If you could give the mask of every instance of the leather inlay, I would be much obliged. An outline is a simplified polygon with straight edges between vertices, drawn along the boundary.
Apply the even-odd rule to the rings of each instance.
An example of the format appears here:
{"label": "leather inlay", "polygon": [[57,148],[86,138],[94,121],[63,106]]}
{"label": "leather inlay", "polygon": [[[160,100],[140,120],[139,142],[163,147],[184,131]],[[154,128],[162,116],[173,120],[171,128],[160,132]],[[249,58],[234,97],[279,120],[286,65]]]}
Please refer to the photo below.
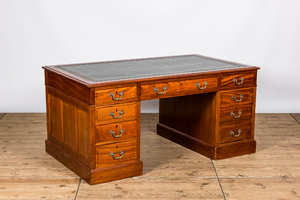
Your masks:
{"label": "leather inlay", "polygon": [[222,61],[197,55],[185,55],[187,56],[166,57],[147,59],[126,60],[122,61],[116,61],[70,65],[64,65],[56,66],[54,67],[73,74],[92,82],[97,82],[114,81],[141,78],[156,77],[177,74],[184,74],[210,71],[232,69],[247,67],[244,65],[238,64],[225,61]]}

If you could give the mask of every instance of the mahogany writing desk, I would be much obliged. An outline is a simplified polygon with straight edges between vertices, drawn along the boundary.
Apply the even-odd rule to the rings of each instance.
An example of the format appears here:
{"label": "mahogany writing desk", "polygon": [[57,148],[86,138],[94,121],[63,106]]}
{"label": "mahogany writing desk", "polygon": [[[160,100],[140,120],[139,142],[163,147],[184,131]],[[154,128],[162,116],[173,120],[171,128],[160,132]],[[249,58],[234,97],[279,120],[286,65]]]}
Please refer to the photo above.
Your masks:
{"label": "mahogany writing desk", "polygon": [[254,129],[257,71],[260,68],[196,55],[181,56],[128,60],[43,67],[45,72],[48,136],[46,142],[46,151],[90,184],[95,184],[135,176],[142,174],[143,163],[140,159],[140,102],[144,100],[159,99],[159,122],[157,126],[157,134],[162,136],[212,159],[222,159],[256,152],[256,143],[254,139]]}

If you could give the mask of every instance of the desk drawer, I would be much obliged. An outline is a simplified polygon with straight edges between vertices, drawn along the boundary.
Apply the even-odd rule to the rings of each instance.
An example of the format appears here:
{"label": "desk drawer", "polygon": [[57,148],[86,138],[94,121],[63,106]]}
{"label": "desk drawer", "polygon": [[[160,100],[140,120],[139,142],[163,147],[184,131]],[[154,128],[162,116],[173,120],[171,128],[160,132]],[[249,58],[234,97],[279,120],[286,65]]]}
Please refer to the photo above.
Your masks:
{"label": "desk drawer", "polygon": [[218,78],[216,77],[211,77],[207,78],[202,78],[187,80],[172,82],[158,83],[154,84],[142,85],[141,88],[141,93],[142,97],[148,97],[152,99],[155,98],[162,98],[165,96],[169,97],[175,94],[182,94],[186,95],[189,94],[204,93],[202,92],[217,90],[218,86]]}
{"label": "desk drawer", "polygon": [[221,107],[228,106],[235,106],[240,104],[249,103],[253,103],[253,92],[254,88],[250,88],[250,89],[237,90],[233,90],[229,91],[220,92],[221,106]]}
{"label": "desk drawer", "polygon": [[104,142],[108,141],[117,142],[121,140],[127,139],[136,138],[137,134],[137,122],[135,121],[130,121],[128,122],[116,123],[112,124],[97,126],[96,143],[99,142]]}
{"label": "desk drawer", "polygon": [[132,140],[130,141],[110,144],[99,146],[96,147],[96,167],[99,168],[112,166],[127,163],[132,162],[137,160],[137,145],[136,140]]}
{"label": "desk drawer", "polygon": [[226,75],[222,75],[221,82],[221,87],[242,88],[240,87],[251,86],[255,86],[256,84],[255,73],[253,72],[248,72],[250,73],[245,73]]}
{"label": "desk drawer", "polygon": [[221,124],[229,124],[240,123],[240,122],[248,120],[249,121],[251,120],[252,112],[252,104],[245,104],[247,105],[243,105],[232,107],[227,107],[221,108],[220,121]]}
{"label": "desk drawer", "polygon": [[115,106],[100,108],[96,108],[96,122],[103,124],[114,123],[116,123],[124,121],[136,120],[137,118],[137,105],[136,103],[133,103],[129,104],[120,104]]}
{"label": "desk drawer", "polygon": [[247,122],[247,123],[236,124],[225,126],[221,126],[220,129],[220,143],[224,143],[231,142],[239,140],[247,139],[251,137],[251,122]]}
{"label": "desk drawer", "polygon": [[99,104],[102,103],[118,103],[123,101],[127,99],[136,98],[137,96],[137,87],[135,86],[133,87],[128,87],[111,89],[103,90],[96,90],[95,93],[95,102]]}

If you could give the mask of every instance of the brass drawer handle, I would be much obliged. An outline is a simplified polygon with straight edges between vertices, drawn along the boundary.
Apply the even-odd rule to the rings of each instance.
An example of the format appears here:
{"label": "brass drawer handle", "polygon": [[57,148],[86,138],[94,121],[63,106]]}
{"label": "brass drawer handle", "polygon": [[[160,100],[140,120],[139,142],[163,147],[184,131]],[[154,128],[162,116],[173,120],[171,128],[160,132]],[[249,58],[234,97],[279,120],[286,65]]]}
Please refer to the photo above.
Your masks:
{"label": "brass drawer handle", "polygon": [[109,115],[115,119],[117,119],[121,118],[124,113],[124,112],[122,109],[119,113],[120,115],[116,117],[115,115],[114,117],[115,114],[112,110]]}
{"label": "brass drawer handle", "polygon": [[165,94],[166,90],[168,89],[167,86],[164,86],[163,88],[163,92],[157,92],[160,90],[156,87],[154,87],[154,91],[159,95]]}
{"label": "brass drawer handle", "polygon": [[230,114],[232,117],[236,119],[241,117],[242,111],[240,109],[238,112],[239,115],[237,116],[234,115],[236,114],[232,111]]}
{"label": "brass drawer handle", "polygon": [[206,80],[204,83],[204,87],[200,87],[200,84],[198,82],[194,85],[200,90],[201,90],[205,89],[208,84],[208,83]]}
{"label": "brass drawer handle", "polygon": [[233,78],[233,82],[237,85],[241,85],[243,83],[244,79],[244,77],[241,77],[240,81],[241,79],[241,81],[242,82],[238,83],[236,78]]}
{"label": "brass drawer handle", "polygon": [[124,93],[122,90],[119,94],[120,97],[118,98],[114,98],[115,95],[111,92],[109,95],[112,99],[113,100],[117,101],[121,99],[123,97]]}
{"label": "brass drawer handle", "polygon": [[119,153],[120,156],[119,157],[115,157],[115,153],[113,152],[110,153],[110,156],[115,160],[121,159],[123,154],[124,154],[124,152],[122,149]]}
{"label": "brass drawer handle", "polygon": [[242,132],[241,129],[238,129],[238,133],[239,134],[235,135],[234,131],[231,130],[230,133],[230,135],[234,136],[232,137],[236,137],[240,136],[241,132]]}
{"label": "brass drawer handle", "polygon": [[241,95],[240,93],[240,99],[238,100],[236,100],[236,96],[234,95],[233,94],[232,99],[236,102],[241,102],[243,97],[242,93]]}
{"label": "brass drawer handle", "polygon": [[113,130],[109,130],[111,131],[109,132],[114,138],[118,138],[121,137],[125,130],[124,129],[120,129],[119,133],[121,134],[118,135],[117,136]]}

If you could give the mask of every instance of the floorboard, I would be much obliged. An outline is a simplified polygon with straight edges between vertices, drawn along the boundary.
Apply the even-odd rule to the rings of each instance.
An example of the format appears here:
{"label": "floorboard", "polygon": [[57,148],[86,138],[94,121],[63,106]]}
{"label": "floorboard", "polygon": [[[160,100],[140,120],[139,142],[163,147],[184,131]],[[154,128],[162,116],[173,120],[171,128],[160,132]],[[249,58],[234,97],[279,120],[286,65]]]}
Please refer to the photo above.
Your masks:
{"label": "floorboard", "polygon": [[60,178],[28,178],[22,179],[18,178],[10,179],[4,179],[0,178],[0,199],[11,200],[11,199],[34,200],[40,199],[55,200],[74,200],[78,186],[79,180],[78,178],[66,178],[68,179]]}
{"label": "floorboard", "polygon": [[254,200],[252,199],[259,200],[265,200],[269,199],[276,200],[287,200],[300,199],[300,194],[299,190],[300,186],[300,178],[221,178],[220,181],[225,194],[227,200]]}
{"label": "floorboard", "polygon": [[291,113],[291,115],[300,125],[300,113]]}
{"label": "floorboard", "polygon": [[206,178],[180,177],[176,178],[158,177],[146,177],[142,178],[138,178],[126,179],[98,185],[92,187],[85,182],[82,183],[78,193],[77,200],[104,199],[125,199],[130,200],[151,199],[164,200],[187,199],[224,199],[217,180],[216,178],[212,178],[208,179]]}
{"label": "floorboard", "polygon": [[141,114],[141,159],[144,163],[144,172],[142,176],[91,186],[46,153],[44,142],[46,138],[46,118],[44,113],[36,114],[26,114],[22,113],[16,114],[0,114],[0,199],[68,199],[72,200],[97,199],[208,199],[238,199],[300,199],[300,125],[297,121],[299,114],[256,114],[255,138],[257,142],[257,153],[218,161],[213,161],[192,151],[161,137],[156,134],[156,124],[158,120],[158,114]]}

